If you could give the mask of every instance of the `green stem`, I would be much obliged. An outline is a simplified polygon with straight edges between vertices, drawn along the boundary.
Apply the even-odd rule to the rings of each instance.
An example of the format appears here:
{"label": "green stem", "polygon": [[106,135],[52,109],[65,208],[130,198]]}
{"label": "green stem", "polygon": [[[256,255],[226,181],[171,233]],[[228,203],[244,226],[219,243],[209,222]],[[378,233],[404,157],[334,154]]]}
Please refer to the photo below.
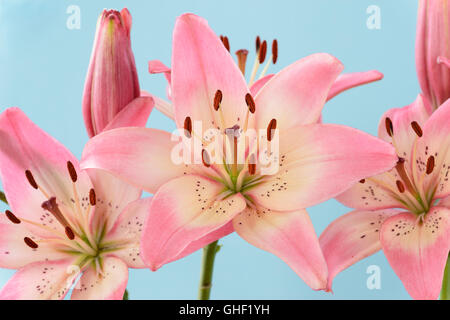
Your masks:
{"label": "green stem", "polygon": [[5,202],[3,203],[8,204],[8,202],[4,193],[5,192],[0,191],[0,201]]}
{"label": "green stem", "polygon": [[443,300],[450,300],[450,254],[448,259],[446,267],[444,272],[444,276],[442,286],[440,299]]}
{"label": "green stem", "polygon": [[210,295],[212,284],[212,280],[214,264],[214,261],[217,253],[220,249],[220,245],[218,245],[218,240],[208,245],[203,248],[202,265],[201,276],[198,293],[198,300],[210,300]]}
{"label": "green stem", "polygon": [[126,289],[124,293],[122,301],[123,300],[129,300],[129,293],[127,289]]}

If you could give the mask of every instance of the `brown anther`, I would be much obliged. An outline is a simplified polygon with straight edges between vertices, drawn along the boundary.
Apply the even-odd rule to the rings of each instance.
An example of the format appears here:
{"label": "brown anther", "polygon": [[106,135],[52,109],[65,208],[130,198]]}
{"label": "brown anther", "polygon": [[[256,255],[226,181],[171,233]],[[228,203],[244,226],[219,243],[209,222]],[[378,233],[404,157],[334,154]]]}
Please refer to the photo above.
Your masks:
{"label": "brown anther", "polygon": [[68,226],[65,227],[65,232],[67,236],[70,240],[73,240],[75,237],[75,235],[71,228]]}
{"label": "brown anther", "polygon": [[412,123],[411,121],[411,126],[414,131],[417,135],[418,137],[422,137],[423,133],[423,132],[419,124],[415,121],[413,121]]}
{"label": "brown anther", "polygon": [[426,174],[428,174],[428,175],[432,173],[434,169],[435,165],[435,160],[434,156],[430,156],[427,161],[426,170]]}
{"label": "brown anther", "polygon": [[90,189],[89,196],[90,205],[93,206],[97,205],[96,204],[96,194],[94,189]]}
{"label": "brown anther", "polygon": [[272,60],[273,64],[276,64],[278,57],[278,43],[276,39],[274,39],[272,45]]}
{"label": "brown anther", "polygon": [[7,210],[5,212],[6,217],[13,223],[16,224],[20,224],[21,222],[21,220],[14,215],[11,211]]}
{"label": "brown anther", "polygon": [[255,112],[256,108],[255,102],[251,94],[249,93],[247,93],[245,97],[245,101],[248,107],[250,112],[253,114]]}
{"label": "brown anther", "polygon": [[258,55],[259,62],[260,64],[264,63],[266,57],[267,51],[267,42],[264,40],[261,45],[259,52],[259,57]]}
{"label": "brown anther", "polygon": [[267,128],[267,140],[270,142],[273,138],[274,134],[274,130],[275,130],[277,126],[277,123],[276,119],[272,119],[269,124]]}
{"label": "brown anther", "polygon": [[254,154],[252,154],[249,159],[248,167],[248,171],[250,175],[254,175],[256,172],[256,158]]}
{"label": "brown anther", "polygon": [[190,117],[189,116],[185,118],[184,125],[184,131],[185,135],[187,138],[191,138],[192,134],[192,121]]}
{"label": "brown anther", "polygon": [[215,112],[216,111],[220,108],[220,105],[222,101],[223,95],[221,90],[217,90],[215,94],[213,104]]}
{"label": "brown anther", "polygon": [[77,180],[77,173],[74,166],[71,161],[67,161],[67,168],[72,181],[73,182],[75,183]]}
{"label": "brown anther", "polygon": [[386,130],[388,135],[392,137],[393,133],[393,125],[391,119],[388,117],[387,116],[385,120],[385,124]]}
{"label": "brown anther", "polygon": [[230,51],[230,46],[228,38],[225,36],[221,36],[221,39],[223,44],[227,50],[228,51]]}
{"label": "brown anther", "polygon": [[257,35],[255,44],[256,46],[256,52],[258,55],[259,50],[261,46],[261,40],[259,36],[258,37]]}
{"label": "brown anther", "polygon": [[244,49],[239,49],[241,50],[236,51],[236,57],[237,55],[239,69],[240,69],[243,75],[245,75],[246,64],[248,53],[249,53],[248,50]]}
{"label": "brown anther", "polygon": [[31,248],[34,249],[38,248],[38,244],[35,242],[30,238],[29,237],[25,237],[24,240],[25,244]]}
{"label": "brown anther", "polygon": [[211,163],[210,165],[210,158],[208,153],[204,148],[202,151],[202,162],[205,167],[210,167]]}
{"label": "brown anther", "polygon": [[405,187],[403,183],[401,182],[403,181],[397,180],[396,183],[398,189],[400,193],[404,193],[405,191]]}
{"label": "brown anther", "polygon": [[25,173],[27,179],[29,183],[34,189],[38,189],[38,186],[30,170],[26,170]]}
{"label": "brown anther", "polygon": [[365,179],[361,179],[359,182],[362,184],[366,183],[365,182]]}

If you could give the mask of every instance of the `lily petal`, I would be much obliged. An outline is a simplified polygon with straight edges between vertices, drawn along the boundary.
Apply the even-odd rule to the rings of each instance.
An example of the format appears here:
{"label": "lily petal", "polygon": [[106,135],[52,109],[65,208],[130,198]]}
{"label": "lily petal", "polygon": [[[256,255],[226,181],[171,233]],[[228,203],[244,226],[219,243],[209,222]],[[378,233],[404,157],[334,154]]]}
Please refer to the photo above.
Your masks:
{"label": "lily petal", "polygon": [[113,253],[116,256],[126,263],[128,267],[135,268],[144,268],[146,267],[140,256],[140,244],[144,221],[150,209],[152,198],[148,197],[149,198],[140,199],[130,203],[123,211],[118,218],[113,228],[107,235],[104,242],[112,242],[116,241],[124,244],[122,249]]}
{"label": "lily petal", "polygon": [[[174,31],[172,63],[172,98],[175,110],[175,119],[178,127],[182,129],[186,117],[190,116],[193,120],[202,120],[204,130],[219,126],[223,129],[229,128],[237,124],[241,126],[248,109],[245,100],[248,90],[244,77],[235,62],[218,37],[210,28],[206,20],[193,14],[184,14],[177,19]],[[220,107],[223,113],[223,124],[218,113],[214,111],[213,102],[217,90],[221,90],[223,98]]]}
{"label": "lily petal", "polygon": [[167,132],[155,129],[143,128],[120,128],[101,133],[93,138],[87,143],[83,153],[81,166],[84,168],[93,168],[102,169],[110,172],[121,179],[142,189],[151,193],[155,193],[160,186],[170,179],[183,175],[189,169],[182,165],[177,165],[172,162],[171,157],[171,153],[177,142],[171,141],[171,134]]}
{"label": "lily petal", "polygon": [[407,213],[397,215],[387,220],[383,225],[381,231],[381,241],[384,252],[391,266],[402,281],[406,289],[413,299],[437,299],[439,296],[444,272],[450,248],[450,209],[440,207],[436,207],[431,209],[424,218],[423,224],[420,222],[417,216]]}
{"label": "lily petal", "polygon": [[344,126],[327,124],[313,124],[304,126],[297,126],[280,134],[280,160],[278,172],[259,185],[247,192],[260,205],[273,210],[290,211],[308,207],[329,199],[344,191],[361,179],[370,176],[389,170],[396,164],[397,160],[393,147],[383,141],[358,130]]}
{"label": "lily petal", "polygon": [[320,236],[319,240],[324,255],[327,262],[329,272],[327,290],[331,291],[333,279],[340,272],[357,262],[373,254],[381,249],[381,243],[379,239],[380,231],[382,225],[385,220],[396,214],[400,213],[400,211],[392,209],[387,210],[371,211],[353,211],[342,216],[332,222]]}
{"label": "lily petal", "polygon": [[258,128],[267,128],[268,123],[274,118],[276,119],[280,128],[287,129],[302,124],[310,124],[318,121],[330,89],[332,85],[343,68],[343,66],[337,59],[330,55],[329,54],[314,54],[299,60],[284,69],[271,78],[258,93],[255,100],[256,104],[256,120]]}
{"label": "lily petal", "polygon": [[112,257],[108,257],[103,260],[103,269],[99,272],[91,267],[85,271],[81,277],[79,282],[74,290],[73,290],[71,298],[73,300],[122,300],[128,280],[128,267],[122,260]]}
{"label": "lily petal", "polygon": [[6,218],[5,214],[0,214],[0,267],[2,268],[19,269],[32,262],[48,260],[59,260],[67,257],[67,255],[54,249],[54,248],[45,243],[41,243],[37,249],[32,249],[25,244],[23,238],[32,236],[35,241],[38,236],[34,236],[32,232],[27,228],[23,222],[19,224],[14,224]]}
{"label": "lily petal", "polygon": [[246,200],[239,194],[232,195],[223,200],[218,198],[223,188],[222,184],[198,175],[187,175],[168,182],[162,186],[154,196],[149,213],[144,225],[141,247],[142,259],[154,271],[164,264],[178,256],[190,243],[225,225],[237,214],[246,208]]}
{"label": "lily petal", "polygon": [[[62,228],[59,224],[41,208],[42,203],[52,196],[56,197],[59,205],[67,206],[73,212],[76,208],[73,184],[67,168],[68,160],[72,163],[77,173],[76,189],[81,203],[83,197],[87,196],[92,187],[88,174],[80,170],[77,159],[61,144],[38,127],[18,108],[9,108],[0,115],[0,163],[0,173],[6,195],[14,214],[21,217],[36,221],[42,217],[48,227]],[[36,190],[30,183],[25,174],[27,169],[31,172],[40,190]]]}
{"label": "lily petal", "polygon": [[32,263],[18,270],[0,291],[0,300],[32,300],[63,299],[67,293],[79,273],[77,267],[73,265],[73,259],[66,259],[55,261],[45,261]]}
{"label": "lily petal", "polygon": [[255,82],[253,84],[250,88],[250,91],[253,96],[256,96],[258,93],[267,82],[275,76],[275,74],[269,74],[260,79],[259,79]]}
{"label": "lily petal", "polygon": [[120,111],[103,130],[104,131],[122,127],[145,127],[146,124],[155,103],[152,97],[138,97],[131,102]]}
{"label": "lily petal", "polygon": [[339,94],[343,92],[352,88],[366,84],[383,79],[383,74],[376,70],[373,70],[365,72],[359,72],[343,74],[338,77],[332,86],[328,94],[327,101],[331,100],[333,98]]}
{"label": "lily petal", "polygon": [[251,209],[247,209],[238,215],[233,220],[233,224],[236,231],[242,238],[251,244],[263,250],[273,253],[287,263],[312,289],[317,290],[326,289],[327,269],[326,263],[319,245],[319,242],[311,221],[306,210],[301,210],[289,212],[281,212],[271,211],[264,208],[258,208],[257,210]]}

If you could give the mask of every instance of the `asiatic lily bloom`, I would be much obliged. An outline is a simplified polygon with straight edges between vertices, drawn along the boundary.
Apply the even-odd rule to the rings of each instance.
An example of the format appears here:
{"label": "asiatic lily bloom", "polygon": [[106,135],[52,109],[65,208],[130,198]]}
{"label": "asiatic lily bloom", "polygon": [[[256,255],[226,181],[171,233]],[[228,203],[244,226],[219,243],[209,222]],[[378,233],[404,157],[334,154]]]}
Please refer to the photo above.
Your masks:
{"label": "asiatic lily bloom", "polygon": [[147,120],[153,107],[153,99],[141,93],[134,57],[131,47],[130,35],[132,19],[128,10],[125,7],[122,11],[104,10],[97,21],[97,29],[84,89],[82,107],[85,124],[89,137],[94,136],[102,131],[111,129],[111,123],[118,117],[127,119],[127,124],[131,126],[145,126]]}
{"label": "asiatic lily bloom", "polygon": [[430,102],[434,110],[445,102],[450,96],[450,49],[449,45],[450,41],[449,27],[448,24],[450,17],[450,3],[446,0],[419,0],[418,17],[416,39],[416,68],[421,89],[424,95]]}
{"label": "asiatic lily bloom", "polygon": [[140,199],[141,190],[122,182],[106,172],[99,170],[80,170],[78,160],[61,144],[38,127],[18,108],[9,108],[0,115],[0,171],[2,183],[11,209],[0,215],[0,268],[19,269],[0,291],[0,299],[63,299],[75,280],[80,276],[72,292],[71,299],[122,299],[128,280],[128,268],[145,268],[140,255],[139,243],[145,216],[150,206],[151,198]]}
{"label": "asiatic lily bloom", "polygon": [[[251,94],[255,96],[258,92],[275,74],[266,74],[271,64],[275,65],[278,60],[278,42],[275,38],[272,43],[272,48],[270,57],[268,56],[267,41],[261,41],[259,35],[256,39],[256,55],[251,72],[249,76],[248,86]],[[330,100],[339,94],[347,90],[382,79],[384,75],[376,70],[372,70],[364,72],[358,72],[343,74],[338,76],[329,91],[326,101]],[[167,98],[171,101],[171,90],[172,76],[171,69],[159,60],[151,60],[148,64],[148,69],[150,74],[158,74],[163,73],[167,81]],[[155,102],[155,107],[169,118],[174,119],[174,108],[172,103],[153,95]],[[246,74],[246,68],[249,51],[245,49],[240,49],[235,52],[238,66],[245,77]],[[219,36],[227,50],[230,51],[230,44],[227,36]],[[266,60],[267,60],[257,80],[256,79],[259,68],[263,65]]]}
{"label": "asiatic lily bloom", "polygon": [[[141,253],[143,260],[152,270],[192,252],[234,231],[248,242],[281,258],[312,288],[317,290],[326,288],[327,268],[313,226],[305,208],[326,200],[344,191],[361,178],[385,171],[393,167],[397,160],[393,147],[387,143],[360,131],[345,126],[317,123],[330,89],[344,66],[329,54],[315,54],[295,62],[269,80],[253,98],[240,70],[227,50],[205,20],[193,14],[184,14],[177,19],[174,31],[171,79],[171,90],[176,124],[184,135],[173,141],[171,133],[149,128],[124,128],[103,132],[89,141],[83,153],[81,167],[106,170],[154,195],[142,234]],[[174,157],[180,145],[180,139],[186,139],[186,144],[200,141],[201,147],[188,149],[188,158],[200,161],[175,163]],[[210,130],[225,134],[225,147],[212,154],[207,150],[212,143],[208,134]],[[267,148],[259,149],[252,143],[248,145],[242,143],[251,129],[262,133],[261,144],[267,143]],[[271,156],[277,153],[268,166],[263,160]],[[266,166],[276,169],[266,175]]]}
{"label": "asiatic lily bloom", "polygon": [[415,102],[403,108],[391,109],[384,114],[379,125],[379,137],[395,146],[399,159],[397,165],[391,171],[362,180],[347,191],[337,197],[338,201],[356,210],[342,216],[330,224],[320,237],[320,243],[328,264],[329,274],[328,289],[331,289],[333,279],[341,271],[358,261],[382,249],[391,266],[403,283],[409,294],[415,299],[435,299],[439,297],[445,267],[450,247],[450,208],[447,200],[437,202],[450,194],[449,176],[450,172],[449,154],[450,140],[450,100],[432,114],[426,99],[420,95]]}

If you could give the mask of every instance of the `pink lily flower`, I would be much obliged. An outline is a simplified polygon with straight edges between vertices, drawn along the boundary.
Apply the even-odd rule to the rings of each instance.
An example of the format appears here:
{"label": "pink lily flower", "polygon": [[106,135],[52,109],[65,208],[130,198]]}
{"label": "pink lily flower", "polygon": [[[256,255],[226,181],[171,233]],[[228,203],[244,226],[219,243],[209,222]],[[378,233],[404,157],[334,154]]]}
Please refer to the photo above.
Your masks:
{"label": "pink lily flower", "polygon": [[[257,37],[256,44],[256,56],[251,76],[248,85],[251,93],[254,97],[259,91],[275,74],[271,74],[265,75],[271,63],[275,65],[278,59],[278,41],[274,40],[272,46],[272,53],[261,73],[258,80],[254,81],[259,67],[266,60],[267,52],[267,43],[261,43],[260,37]],[[358,72],[339,75],[328,92],[327,101],[328,101],[343,92],[356,87],[383,79],[383,74],[376,70],[371,70],[364,72]],[[148,69],[150,74],[158,74],[163,73],[168,83],[167,88],[167,97],[171,101],[171,76],[172,74],[171,69],[158,60],[151,60],[148,64]],[[174,119],[174,108],[172,103],[158,97],[154,96],[155,102],[155,107],[169,118]],[[236,52],[239,67],[244,76],[246,72],[246,63],[248,55],[248,50],[242,49]],[[228,38],[220,36],[226,48],[230,52]]]}
{"label": "pink lily flower", "polygon": [[11,210],[0,216],[0,268],[19,269],[0,291],[0,299],[63,299],[77,277],[82,275],[72,292],[71,299],[122,299],[128,280],[128,268],[141,268],[145,267],[140,257],[139,246],[144,217],[149,209],[152,198],[139,200],[141,193],[140,189],[128,185],[101,170],[81,170],[77,160],[66,148],[30,121],[22,111],[16,108],[9,108],[0,115],[0,175]]}
{"label": "pink lily flower", "polygon": [[382,249],[392,267],[404,285],[409,294],[415,299],[438,299],[450,246],[450,210],[447,204],[449,200],[437,202],[450,194],[449,174],[450,168],[448,149],[450,145],[449,137],[450,101],[448,101],[432,114],[426,99],[419,96],[415,102],[403,108],[391,109],[382,117],[379,128],[379,137],[394,145],[400,159],[395,168],[388,172],[364,179],[336,198],[340,201],[355,210],[339,218],[329,225],[320,237],[320,243],[327,261],[329,272],[328,289],[331,289],[333,278],[341,271],[360,260]]}
{"label": "pink lily flower", "polygon": [[450,49],[449,45],[450,37],[448,24],[450,17],[450,7],[447,0],[420,0],[419,3],[416,39],[416,67],[420,86],[425,97],[431,102],[433,110],[444,103],[450,96],[450,71],[449,67]]}
{"label": "pink lily flower", "polygon": [[129,126],[145,126],[147,120],[153,107],[154,103],[151,98],[141,93],[133,53],[131,47],[130,34],[132,19],[128,10],[125,8],[120,12],[113,10],[104,10],[98,19],[96,35],[85,84],[82,106],[85,125],[90,138],[103,131],[111,129],[110,125],[118,116],[122,119],[126,118]]}
{"label": "pink lily flower", "polygon": [[[187,154],[200,161],[177,164],[172,161],[173,152],[180,143],[173,141],[170,133],[150,128],[124,128],[104,132],[90,140],[83,153],[81,167],[106,170],[154,195],[149,214],[146,219],[142,236],[141,251],[143,260],[153,271],[167,263],[182,257],[234,231],[248,242],[281,258],[313,289],[325,289],[328,271],[313,226],[305,208],[334,197],[365,176],[382,172],[393,167],[397,160],[394,150],[389,144],[357,130],[343,126],[317,123],[331,87],[344,67],[337,59],[327,54],[315,54],[295,62],[270,79],[253,97],[240,70],[222,43],[203,18],[190,14],[185,14],[177,19],[174,32],[171,78],[171,91],[176,125],[186,135],[185,144],[200,141],[202,147]],[[250,129],[261,129],[264,134],[261,141],[267,142],[270,149],[279,140],[279,155],[275,160],[277,173],[266,174],[264,163],[252,160],[264,158],[267,153],[253,145],[245,147],[242,143]],[[197,128],[199,123],[205,131],[215,129],[234,133],[228,145],[215,162],[207,149],[211,145]]]}

